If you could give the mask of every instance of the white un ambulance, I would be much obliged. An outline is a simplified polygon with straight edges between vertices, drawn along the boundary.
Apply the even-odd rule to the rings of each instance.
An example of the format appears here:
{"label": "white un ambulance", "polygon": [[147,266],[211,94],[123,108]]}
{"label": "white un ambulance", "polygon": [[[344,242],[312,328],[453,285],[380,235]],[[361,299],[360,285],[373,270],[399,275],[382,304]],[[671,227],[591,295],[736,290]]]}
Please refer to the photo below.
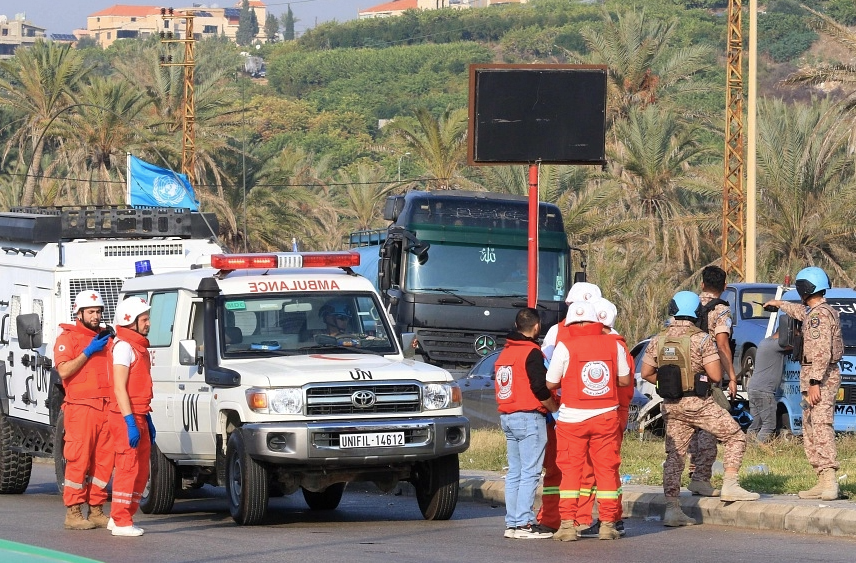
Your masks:
{"label": "white un ambulance", "polygon": [[[458,455],[469,446],[469,423],[462,413],[461,392],[448,371],[406,358],[401,344],[372,284],[351,271],[360,258],[355,252],[206,256],[211,267],[196,268],[190,259],[177,271],[158,273],[157,260],[150,260],[155,274],[127,279],[118,298],[141,295],[151,303],[150,351],[154,384],[153,419],[158,433],[151,460],[152,475],[140,508],[147,513],[169,513],[178,488],[208,484],[225,486],[231,515],[240,525],[263,522],[270,496],[300,491],[311,510],[336,509],[347,482],[370,481],[389,491],[401,480],[413,483],[419,508],[426,519],[450,519],[457,502],[459,472]],[[39,409],[20,397],[33,386],[14,369],[26,355],[26,365],[48,370],[56,323],[69,320],[73,291],[60,292],[64,314],[50,319],[28,294],[8,321],[22,326],[6,345],[15,359],[3,368],[11,385],[3,396],[3,465],[18,475],[4,492],[23,492],[30,456],[59,451],[61,415],[56,422],[57,438],[42,430],[42,440],[51,442],[36,452],[24,438],[22,413]],[[41,343],[18,338],[36,330],[15,319],[23,313],[35,314],[45,334]],[[38,424],[48,427],[58,418],[48,406]],[[125,267],[132,272],[136,256],[128,256]]]}

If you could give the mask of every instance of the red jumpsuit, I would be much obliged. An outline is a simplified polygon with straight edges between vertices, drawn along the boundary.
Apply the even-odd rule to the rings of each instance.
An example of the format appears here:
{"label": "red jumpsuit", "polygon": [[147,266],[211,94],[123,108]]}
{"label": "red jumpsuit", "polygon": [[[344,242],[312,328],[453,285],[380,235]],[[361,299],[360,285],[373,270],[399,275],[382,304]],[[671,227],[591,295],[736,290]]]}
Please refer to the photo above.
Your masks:
{"label": "red jumpsuit", "polygon": [[569,362],[561,384],[563,406],[583,412],[587,410],[612,409],[576,422],[557,421],[557,462],[562,471],[559,507],[562,521],[576,521],[578,507],[581,497],[586,458],[590,456],[596,481],[599,485],[597,493],[601,521],[613,522],[620,520],[619,489],[620,441],[618,411],[618,358],[615,337],[601,334],[602,325],[595,323],[587,326],[569,325],[566,339],[559,338],[569,351]]}
{"label": "red jumpsuit", "polygon": [[[103,505],[107,498],[106,488],[112,474],[114,458],[107,420],[107,404],[109,397],[109,352],[105,349],[91,355],[78,372],[62,381],[65,392],[63,408],[65,433],[63,454],[66,460],[65,476],[63,490],[63,502],[67,507],[86,503],[93,507]],[[78,321],[74,324],[61,324],[62,331],[54,344],[54,360],[57,365],[78,358],[97,334]]]}
{"label": "red jumpsuit", "polygon": [[113,481],[111,516],[117,527],[133,526],[133,516],[137,511],[142,494],[149,476],[149,462],[151,450],[151,440],[145,415],[151,411],[150,405],[153,397],[153,387],[150,370],[151,365],[148,351],[149,341],[138,333],[124,327],[117,327],[117,338],[131,345],[135,357],[130,366],[127,387],[133,416],[140,434],[140,440],[136,448],[130,448],[126,423],[116,400],[115,393],[111,390],[111,397],[109,418],[116,458],[116,469]]}

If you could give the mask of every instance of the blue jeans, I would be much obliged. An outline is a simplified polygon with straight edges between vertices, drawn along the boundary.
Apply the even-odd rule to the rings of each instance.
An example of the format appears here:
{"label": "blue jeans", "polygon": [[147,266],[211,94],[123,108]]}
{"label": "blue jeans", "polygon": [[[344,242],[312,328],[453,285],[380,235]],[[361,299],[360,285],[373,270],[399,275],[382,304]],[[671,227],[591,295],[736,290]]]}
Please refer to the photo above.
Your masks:
{"label": "blue jeans", "polygon": [[525,526],[530,523],[536,523],[533,508],[536,490],[540,479],[547,441],[546,420],[542,414],[531,412],[516,412],[508,414],[500,414],[500,425],[506,437],[507,445],[508,472],[505,479],[506,527],[514,527]]}

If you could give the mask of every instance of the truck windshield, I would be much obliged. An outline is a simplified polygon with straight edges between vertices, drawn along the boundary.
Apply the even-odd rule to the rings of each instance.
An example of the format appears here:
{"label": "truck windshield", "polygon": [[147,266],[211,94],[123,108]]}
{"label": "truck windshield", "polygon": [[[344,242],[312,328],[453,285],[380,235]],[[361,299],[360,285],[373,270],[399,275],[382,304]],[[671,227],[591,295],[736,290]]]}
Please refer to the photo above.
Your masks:
{"label": "truck windshield", "polygon": [[[432,242],[427,263],[419,264],[417,256],[408,254],[407,268],[405,276],[405,290],[415,293],[452,293],[463,296],[518,296],[525,297],[528,291],[527,252],[525,248],[514,248],[480,245],[457,245]],[[568,253],[559,251],[540,251],[539,256],[539,272],[538,299],[542,301],[563,301],[568,283]]]}
{"label": "truck windshield", "polygon": [[381,314],[381,306],[374,295],[367,293],[331,293],[314,292],[305,294],[234,296],[223,297],[219,304],[218,318],[222,319],[220,335],[223,357],[251,357],[306,354],[309,349],[324,348],[326,353],[345,353],[349,352],[387,354],[397,353],[392,331]]}

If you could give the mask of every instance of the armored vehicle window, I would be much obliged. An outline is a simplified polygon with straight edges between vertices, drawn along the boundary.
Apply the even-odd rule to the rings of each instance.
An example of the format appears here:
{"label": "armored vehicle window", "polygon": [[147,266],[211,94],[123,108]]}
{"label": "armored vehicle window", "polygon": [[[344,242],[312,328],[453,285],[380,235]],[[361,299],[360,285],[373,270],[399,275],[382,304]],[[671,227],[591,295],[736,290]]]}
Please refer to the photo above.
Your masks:
{"label": "armored vehicle window", "polygon": [[150,301],[151,309],[150,313],[151,321],[151,328],[148,337],[151,347],[166,347],[171,345],[177,303],[177,292],[171,291],[172,292],[153,293]]}

